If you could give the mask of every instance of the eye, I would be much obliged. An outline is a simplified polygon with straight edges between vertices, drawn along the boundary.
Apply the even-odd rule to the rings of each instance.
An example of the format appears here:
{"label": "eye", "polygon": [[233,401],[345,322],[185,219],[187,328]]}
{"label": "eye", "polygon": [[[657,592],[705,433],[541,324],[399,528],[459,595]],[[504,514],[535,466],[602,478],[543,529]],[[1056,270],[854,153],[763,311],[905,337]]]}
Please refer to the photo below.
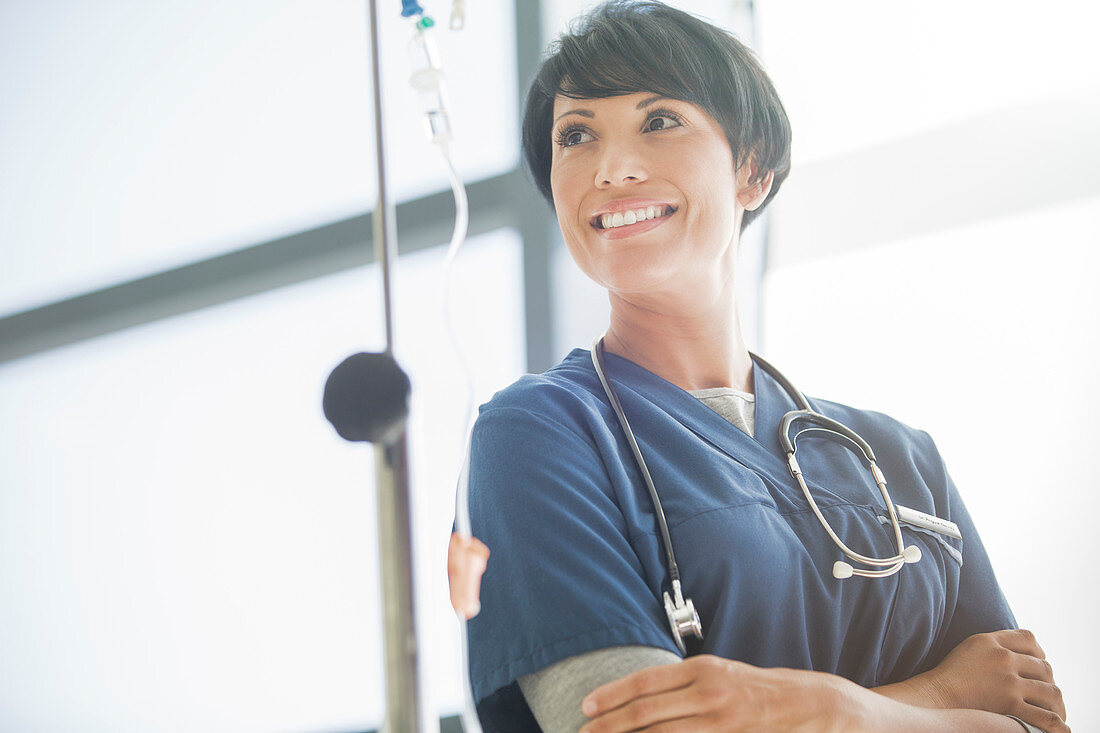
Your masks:
{"label": "eye", "polygon": [[670,110],[662,110],[654,110],[647,119],[645,127],[647,132],[654,132],[681,126],[682,120],[680,116]]}
{"label": "eye", "polygon": [[556,141],[557,145],[564,148],[574,146],[588,141],[583,136],[592,137],[583,127],[577,126],[572,126],[564,129],[559,132],[556,137]]}

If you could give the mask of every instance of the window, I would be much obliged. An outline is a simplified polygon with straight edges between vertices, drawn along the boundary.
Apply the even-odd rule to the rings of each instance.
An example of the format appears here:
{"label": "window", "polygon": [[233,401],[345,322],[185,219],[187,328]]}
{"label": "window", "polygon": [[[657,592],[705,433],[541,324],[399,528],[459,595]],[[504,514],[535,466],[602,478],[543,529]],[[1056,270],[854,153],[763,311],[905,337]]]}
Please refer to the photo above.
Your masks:
{"label": "window", "polygon": [[[372,266],[322,278],[0,365],[0,589],[0,645],[6,650],[0,663],[0,728],[7,730],[283,731],[362,730],[378,725],[382,717],[381,628],[371,448],[343,442],[321,415],[322,386],[331,368],[354,350],[377,349],[382,339],[379,272]],[[440,306],[443,247],[401,258],[397,282],[397,353],[414,382],[410,445],[418,546],[418,588],[426,669],[438,710],[448,715],[461,707],[456,625],[447,600],[445,554],[453,513],[453,493],[463,451],[464,389],[443,331]],[[503,230],[471,240],[457,262],[456,293],[463,341],[473,360],[480,402],[519,375],[523,365],[521,246],[515,231]]]}

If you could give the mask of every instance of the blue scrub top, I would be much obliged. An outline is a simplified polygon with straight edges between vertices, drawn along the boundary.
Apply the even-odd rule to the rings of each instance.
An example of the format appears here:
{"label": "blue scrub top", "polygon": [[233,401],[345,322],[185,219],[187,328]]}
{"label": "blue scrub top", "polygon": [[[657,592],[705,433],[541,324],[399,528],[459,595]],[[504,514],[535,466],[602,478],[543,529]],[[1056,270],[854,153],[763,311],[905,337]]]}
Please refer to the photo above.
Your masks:
{"label": "blue scrub top", "polygon": [[[608,352],[605,365],[647,463],[665,511],[686,597],[692,597],[704,629],[702,651],[764,667],[788,667],[835,673],[868,687],[900,681],[934,666],[964,638],[977,633],[1017,627],[976,530],[930,436],[884,415],[811,398],[813,408],[855,430],[871,445],[895,503],[956,522],[962,541],[903,524],[903,540],[921,548],[922,559],[888,578],[833,578],[832,563],[844,557],[820,525],[788,469],[777,435],[782,415],[798,406],[764,370],[754,366],[755,438],[745,434],[684,390],[629,361]],[[491,555],[481,588],[482,611],[469,625],[470,673],[479,713],[486,731],[539,730],[515,680],[573,655],[608,646],[648,645],[676,652],[661,599],[668,575],[653,506],[626,439],[605,396],[587,350],[576,349],[545,374],[524,376],[482,406],[473,432],[469,481],[472,532],[489,546]],[[831,441],[809,435],[798,441],[798,458],[811,493],[836,533],[853,551],[877,557],[893,556],[897,550],[882,497],[870,474],[853,452]]]}

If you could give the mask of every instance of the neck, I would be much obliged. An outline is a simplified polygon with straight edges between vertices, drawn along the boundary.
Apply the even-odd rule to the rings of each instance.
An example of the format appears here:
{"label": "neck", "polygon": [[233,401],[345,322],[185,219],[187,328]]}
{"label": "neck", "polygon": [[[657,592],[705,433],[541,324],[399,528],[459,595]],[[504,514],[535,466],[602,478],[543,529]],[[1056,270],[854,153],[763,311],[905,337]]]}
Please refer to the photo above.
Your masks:
{"label": "neck", "polygon": [[710,299],[700,299],[698,293],[692,293],[690,298],[649,297],[641,298],[610,292],[611,313],[610,326],[604,338],[605,349],[640,366],[685,390],[729,387],[753,393],[752,362],[742,336],[731,277]]}

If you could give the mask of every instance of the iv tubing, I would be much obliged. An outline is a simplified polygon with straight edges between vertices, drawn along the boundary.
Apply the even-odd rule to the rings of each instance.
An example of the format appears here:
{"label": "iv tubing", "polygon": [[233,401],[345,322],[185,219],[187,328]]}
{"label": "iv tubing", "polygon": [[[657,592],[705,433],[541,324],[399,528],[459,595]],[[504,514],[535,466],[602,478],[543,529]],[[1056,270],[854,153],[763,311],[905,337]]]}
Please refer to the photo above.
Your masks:
{"label": "iv tubing", "polygon": [[[453,265],[461,246],[464,242],[468,231],[468,202],[465,188],[445,147],[441,146],[455,200],[456,212],[454,229],[444,264],[444,319],[448,337],[458,358],[466,386],[464,457],[456,493],[456,531],[462,538],[471,537],[471,524],[469,516],[468,488],[470,442],[476,414],[474,403],[474,378],[470,364],[456,332],[452,303]],[[463,729],[468,733],[482,733],[473,698],[469,675],[469,663],[467,623],[460,612],[459,623],[463,693],[465,706],[462,714]]]}

